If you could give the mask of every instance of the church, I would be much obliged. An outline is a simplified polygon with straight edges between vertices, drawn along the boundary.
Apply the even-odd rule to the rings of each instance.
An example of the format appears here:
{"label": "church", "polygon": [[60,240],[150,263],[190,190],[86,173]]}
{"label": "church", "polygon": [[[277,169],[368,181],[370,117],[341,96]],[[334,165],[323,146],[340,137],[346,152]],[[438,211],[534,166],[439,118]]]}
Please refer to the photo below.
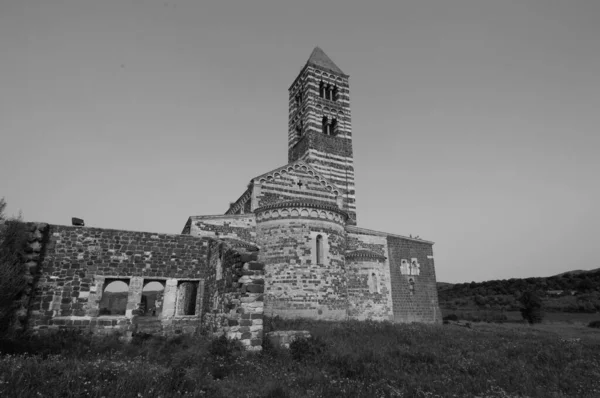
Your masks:
{"label": "church", "polygon": [[372,320],[398,322],[440,322],[432,242],[417,238],[359,228],[356,200],[348,76],[317,46],[289,88],[288,163],[250,178],[248,185],[222,215],[189,216],[181,234],[129,231],[89,227],[74,217],[72,225],[52,225],[45,223],[28,223],[29,234],[25,257],[26,281],[15,313],[14,329],[41,332],[63,329],[77,329],[102,334],[119,332],[131,337],[134,333],[191,334],[207,331],[237,339],[250,350],[261,350],[264,317],[305,318],[320,320]]}
{"label": "church", "polygon": [[258,250],[258,257],[265,265],[264,312],[266,316],[299,317],[328,320],[358,319],[387,320],[398,322],[440,322],[441,316],[438,304],[432,242],[396,234],[363,229],[358,226],[354,172],[349,84],[349,77],[317,46],[288,89],[289,118],[288,125],[288,163],[251,178],[247,187],[222,215],[190,216],[181,233],[196,236],[215,238]]}

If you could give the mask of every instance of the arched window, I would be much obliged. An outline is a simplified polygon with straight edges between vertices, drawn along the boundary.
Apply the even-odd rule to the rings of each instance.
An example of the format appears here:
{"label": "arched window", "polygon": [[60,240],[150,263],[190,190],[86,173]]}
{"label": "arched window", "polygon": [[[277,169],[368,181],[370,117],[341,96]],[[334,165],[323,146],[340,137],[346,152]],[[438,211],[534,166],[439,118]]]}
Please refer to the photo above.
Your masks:
{"label": "arched window", "polygon": [[337,101],[338,99],[338,88],[335,86],[333,89],[332,99],[333,101]]}
{"label": "arched window", "polygon": [[328,120],[327,116],[323,116],[322,123],[322,130],[323,134],[327,135],[328,134],[329,126]]}
{"label": "arched window", "polygon": [[329,83],[326,88],[326,98],[327,100],[331,100],[332,98],[332,87]]}
{"label": "arched window", "polygon": [[321,98],[325,98],[325,85],[323,81],[322,80],[319,84],[319,95]]}
{"label": "arched window", "polygon": [[142,290],[142,294],[139,311],[141,316],[161,316],[164,290],[164,281],[146,281]]}
{"label": "arched window", "polygon": [[108,315],[125,315],[127,306],[129,286],[129,279],[116,280],[114,279],[106,279],[103,287],[101,299],[99,303],[99,316]]}
{"label": "arched window", "polygon": [[317,264],[323,264],[323,237],[322,235],[318,235],[316,239],[316,260]]}
{"label": "arched window", "polygon": [[379,281],[376,273],[373,272],[370,277],[368,281],[369,288],[369,292],[372,293],[379,293]]}

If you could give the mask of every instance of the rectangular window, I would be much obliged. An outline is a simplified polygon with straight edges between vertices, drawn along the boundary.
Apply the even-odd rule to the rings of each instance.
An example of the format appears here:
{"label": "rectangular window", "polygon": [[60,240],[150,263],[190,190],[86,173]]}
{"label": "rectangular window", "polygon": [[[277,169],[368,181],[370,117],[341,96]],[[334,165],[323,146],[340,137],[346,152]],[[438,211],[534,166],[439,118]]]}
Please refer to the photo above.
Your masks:
{"label": "rectangular window", "polygon": [[192,316],[197,314],[197,310],[199,289],[199,281],[179,281],[177,288],[176,315],[181,316]]}

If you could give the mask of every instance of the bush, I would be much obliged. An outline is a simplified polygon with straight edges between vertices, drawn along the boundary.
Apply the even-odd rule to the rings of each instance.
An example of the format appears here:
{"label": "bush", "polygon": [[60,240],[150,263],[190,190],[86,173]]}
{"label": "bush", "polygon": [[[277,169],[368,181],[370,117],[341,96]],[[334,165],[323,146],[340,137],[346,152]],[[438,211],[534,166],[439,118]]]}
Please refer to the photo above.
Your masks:
{"label": "bush", "polygon": [[[6,334],[10,329],[18,306],[18,302],[27,284],[25,269],[25,250],[29,234],[27,230],[27,226],[19,219],[12,219],[0,226],[0,335]],[[0,199],[0,222],[5,220],[3,213],[6,203],[4,199]]]}
{"label": "bush", "polygon": [[243,348],[238,340],[228,339],[225,335],[221,335],[221,336],[217,338],[212,340],[209,345],[208,350],[211,355],[217,357],[229,358],[237,354],[240,354],[243,350]]}
{"label": "bush", "polygon": [[588,324],[588,327],[595,328],[600,328],[600,320],[595,320],[597,321],[593,321]]}
{"label": "bush", "polygon": [[293,341],[290,345],[290,353],[293,359],[300,362],[312,360],[323,354],[327,349],[326,343],[319,338],[314,337],[306,338],[300,337]]}
{"label": "bush", "polygon": [[534,291],[529,291],[522,294],[519,300],[523,307],[520,310],[522,317],[530,324],[541,323],[544,315],[542,308],[542,300]]}

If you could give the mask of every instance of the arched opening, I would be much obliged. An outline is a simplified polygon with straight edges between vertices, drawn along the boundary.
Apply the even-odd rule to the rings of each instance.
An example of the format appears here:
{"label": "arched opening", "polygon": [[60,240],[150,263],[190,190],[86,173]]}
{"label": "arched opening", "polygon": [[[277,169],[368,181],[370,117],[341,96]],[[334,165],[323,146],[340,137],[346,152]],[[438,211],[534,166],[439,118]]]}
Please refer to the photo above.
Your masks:
{"label": "arched opening", "polygon": [[327,116],[323,116],[322,121],[322,130],[323,134],[327,135],[328,133],[329,125]]}
{"label": "arched opening", "polygon": [[336,87],[334,87],[332,93],[332,99],[333,101],[337,101],[338,99],[338,88]]}
{"label": "arched opening", "polygon": [[183,281],[178,284],[177,294],[176,315],[196,315],[196,304],[198,292],[198,282],[190,281]]}
{"label": "arched opening", "polygon": [[160,281],[144,281],[146,282],[143,288],[139,310],[140,309],[140,316],[159,316],[162,312],[162,308],[164,292],[164,282]]}
{"label": "arched opening", "polygon": [[323,237],[322,235],[318,235],[316,239],[316,263],[320,265],[323,264]]}
{"label": "arched opening", "polygon": [[319,95],[321,98],[325,98],[325,85],[323,81],[320,81],[319,86]]}
{"label": "arched opening", "polygon": [[104,284],[101,299],[99,305],[99,316],[125,315],[127,306],[129,285],[129,279],[107,279]]}

